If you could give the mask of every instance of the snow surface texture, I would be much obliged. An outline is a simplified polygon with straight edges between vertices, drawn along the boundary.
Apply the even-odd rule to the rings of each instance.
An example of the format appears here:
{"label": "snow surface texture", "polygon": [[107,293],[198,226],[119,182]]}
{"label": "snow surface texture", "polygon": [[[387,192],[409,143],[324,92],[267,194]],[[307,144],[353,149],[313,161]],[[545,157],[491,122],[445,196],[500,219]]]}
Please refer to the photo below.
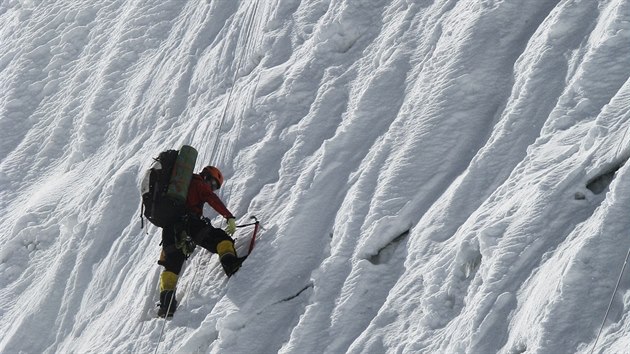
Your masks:
{"label": "snow surface texture", "polygon": [[[0,352],[9,353],[171,353],[589,353],[604,322],[595,353],[630,353],[630,268],[614,292],[630,243],[630,132],[630,0],[390,0],[106,1],[0,0]],[[220,167],[228,178],[221,196],[242,224],[255,214],[264,225],[255,250],[235,276],[227,280],[215,256],[197,250],[184,269],[179,285],[180,308],[157,343],[164,321],[155,318],[158,276],[159,228],[140,229],[139,182],[158,151],[190,144],[199,149],[198,169],[210,162]],[[237,232],[239,253],[243,254],[252,229]],[[210,209],[205,210],[218,226],[224,222]]]}

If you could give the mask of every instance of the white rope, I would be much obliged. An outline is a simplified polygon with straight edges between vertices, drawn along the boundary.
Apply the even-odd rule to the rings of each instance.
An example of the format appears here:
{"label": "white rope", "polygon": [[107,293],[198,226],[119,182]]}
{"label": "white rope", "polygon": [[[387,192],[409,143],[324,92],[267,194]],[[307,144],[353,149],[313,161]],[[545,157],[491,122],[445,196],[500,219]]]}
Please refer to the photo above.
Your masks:
{"label": "white rope", "polygon": [[[237,45],[237,48],[244,48],[239,56],[232,80],[232,85],[229,89],[226,101],[221,114],[217,131],[216,137],[210,151],[210,160],[214,165],[216,161],[224,160],[228,153],[231,151],[229,146],[219,152],[219,134],[223,127],[227,115],[228,109],[231,105],[238,75],[242,68],[243,61],[248,53],[250,45],[250,38],[253,32],[252,23],[255,18],[258,11],[259,1],[257,0],[250,9],[252,9],[244,24],[247,29],[245,33],[244,46]],[[186,285],[182,291],[186,292],[192,283],[193,288],[194,286],[200,265],[194,267],[193,275],[190,281]],[[165,316],[156,347],[155,354],[157,354],[159,348],[161,344],[167,321]],[[173,296],[167,310],[167,314],[170,309],[175,296]],[[215,161],[215,155],[219,158]],[[202,153],[205,155],[207,150]]]}
{"label": "white rope", "polygon": [[[623,262],[623,266],[621,268],[621,272],[619,275],[619,279],[617,279],[617,284],[614,289],[606,310],[606,314],[604,315],[604,319],[595,338],[595,343],[593,343],[593,349],[591,349],[591,354],[595,352],[595,348],[597,348],[597,343],[601,335],[605,325],[608,318],[608,314],[610,313],[610,309],[612,306],[613,300],[621,282],[621,279],[628,263],[628,259],[630,256],[630,247],[627,254],[626,253],[626,258]],[[619,156],[619,152],[621,152],[621,148],[623,145],[623,143],[626,139],[626,135],[628,134],[628,130],[630,130],[630,126],[629,124],[621,139],[621,144],[617,147],[617,151],[615,153],[615,161]],[[626,115],[630,115],[630,111],[629,113]]]}
{"label": "white rope", "polygon": [[[170,300],[167,309],[166,313],[164,317],[160,333],[154,354],[157,354],[162,341],[163,336],[165,329],[166,326],[168,313],[169,313],[176,296],[177,290],[177,286],[176,284],[173,290],[173,295]],[[180,270],[180,274],[183,274],[185,269],[185,264],[183,264],[181,272]],[[158,287],[158,292],[159,290],[159,285]]]}
{"label": "white rope", "polygon": [[612,295],[606,312],[594,344],[592,349],[590,353],[594,353],[595,350],[599,339],[606,321],[609,314],[610,310],[611,309],[614,297],[617,292],[623,275],[629,258],[630,256],[630,248],[623,263],[623,264],[617,283],[612,293]]}
{"label": "white rope", "polygon": [[[243,40],[244,44],[236,46],[243,49],[238,58],[232,81],[232,85],[229,89],[229,93],[222,111],[219,126],[217,130],[219,134],[227,116],[228,109],[232,104],[232,99],[235,89],[238,76],[242,68],[243,62],[249,51],[249,47],[251,46],[250,39],[253,32],[253,28],[252,24],[258,10],[259,1],[257,1],[249,8],[252,8],[244,23],[246,28],[245,37]],[[217,134],[217,140],[216,138],[211,151],[211,161],[214,163],[224,160],[231,146],[228,146],[224,149],[218,150],[219,146],[219,139]],[[216,161],[214,158],[214,153],[219,151]],[[241,42],[239,36],[239,43]]]}
{"label": "white rope", "polygon": [[154,354],[157,354],[159,348],[162,341],[163,333],[164,333],[167,321],[166,321],[175,297],[176,292],[174,291],[177,289],[174,289],[170,300],[167,309],[162,326],[158,340],[158,343],[155,350]]}
{"label": "white rope", "polygon": [[[219,134],[221,132],[227,116],[228,108],[232,106],[233,96],[238,75],[242,68],[243,62],[250,46],[250,38],[253,32],[253,29],[251,25],[256,16],[258,9],[259,1],[256,1],[250,9],[252,9],[246,19],[243,25],[248,29],[245,33],[245,38],[243,39],[244,45],[237,45],[237,48],[243,48],[243,51],[240,53],[232,79],[232,85],[229,90],[219,121],[214,140],[210,153],[210,160],[212,165],[217,165],[217,162],[224,160],[227,155],[229,148],[219,150],[220,141]],[[199,264],[193,268],[195,268],[192,278],[187,287],[192,284],[194,290],[197,283],[196,279],[199,269],[203,263],[199,260]],[[199,285],[205,281],[205,276],[208,272],[203,271],[203,278],[199,283]],[[239,43],[241,42],[241,38],[239,36]],[[230,193],[231,191],[231,185],[230,183]]]}
{"label": "white rope", "polygon": [[[630,257],[630,249],[629,249],[624,261],[617,283],[612,293],[611,298],[601,325],[590,353],[594,353],[595,350],[600,337],[611,309],[615,294],[617,293],[619,286],[627,265],[628,260]],[[624,142],[627,134],[630,129],[630,125],[629,124],[625,131],[621,140],[621,144],[619,145],[615,154],[615,161],[618,157]]]}

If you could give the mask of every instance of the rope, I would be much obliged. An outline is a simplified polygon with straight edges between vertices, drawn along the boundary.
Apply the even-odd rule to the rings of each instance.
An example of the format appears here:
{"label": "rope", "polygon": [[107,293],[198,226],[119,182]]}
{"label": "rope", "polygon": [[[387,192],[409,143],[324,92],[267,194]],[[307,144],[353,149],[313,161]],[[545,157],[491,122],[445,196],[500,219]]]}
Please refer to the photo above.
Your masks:
{"label": "rope", "polygon": [[[229,107],[232,106],[232,99],[238,76],[242,68],[244,59],[247,57],[251,44],[250,38],[254,32],[252,24],[258,11],[259,1],[256,1],[250,8],[251,10],[244,23],[245,29],[246,27],[245,37],[242,42],[245,44],[236,46],[243,49],[238,58],[232,81],[233,85],[230,87],[227,99],[223,108],[218,129],[217,131],[220,132],[224,123],[227,113]],[[230,146],[227,146],[226,149],[220,151],[217,155],[217,161],[223,160],[229,152]],[[218,151],[219,142],[219,138],[217,137],[214,142],[212,149],[211,161],[214,161],[214,153]],[[236,43],[241,43],[239,36],[239,41]]]}
{"label": "rope", "polygon": [[[227,114],[228,109],[231,105],[234,88],[236,85],[237,77],[242,67],[243,60],[249,52],[251,35],[254,31],[251,25],[254,21],[258,12],[259,1],[257,0],[253,6],[253,11],[250,11],[249,15],[244,23],[247,30],[245,33],[245,39],[243,40],[239,37],[236,48],[244,48],[238,56],[238,59],[236,69],[232,78],[232,85],[228,90],[228,95],[220,115],[219,124],[216,130],[218,133],[222,130]],[[216,133],[210,149],[210,160],[211,164],[216,164],[215,154],[218,150],[220,137]],[[202,160],[206,161],[205,157],[207,149],[204,150]],[[245,45],[238,45],[244,40]],[[220,159],[221,156],[226,154],[218,154]]]}
{"label": "rope", "polygon": [[[604,327],[613,303],[614,297],[617,292],[629,258],[630,258],[630,247],[625,258],[618,280],[616,285],[612,293],[611,298],[601,325],[590,353],[594,353],[598,342]],[[622,137],[621,142],[618,147],[614,157],[616,161],[618,157],[629,130],[630,130],[630,125],[628,125]],[[626,115],[626,116],[630,115],[630,110]]]}
{"label": "rope", "polygon": [[[260,21],[255,20],[260,17],[256,16],[259,11],[260,1],[256,0],[250,8],[250,12],[245,22],[246,30],[243,45],[238,46],[238,48],[243,48],[239,57],[233,79],[234,85],[236,87],[236,77],[241,70],[243,65],[243,60],[251,54],[253,46],[250,39],[253,34],[255,29],[260,25]],[[218,159],[222,161],[229,155],[233,153],[234,147],[236,140],[228,143],[225,149],[221,150],[222,154],[219,154]],[[234,185],[230,183],[227,188],[222,190],[221,196],[227,195],[225,198],[226,204],[229,203]],[[227,108],[230,103],[233,90],[231,90],[223,114],[222,121],[227,113]],[[242,121],[238,121],[237,132],[241,131]],[[254,94],[257,90],[258,84],[260,77],[258,76],[254,89]],[[241,115],[245,111],[244,104],[240,111]]]}
{"label": "rope", "polygon": [[154,354],[158,354],[158,350],[162,341],[163,334],[166,326],[166,318],[167,318],[174,300],[175,299],[175,295],[176,287],[173,291],[173,295],[170,300],[169,303],[164,319],[160,333],[158,340],[158,343],[155,350]]}
{"label": "rope", "polygon": [[[594,353],[598,342],[604,327],[613,303],[614,297],[617,292],[629,258],[630,258],[630,247],[626,256],[616,285],[612,293],[611,298],[601,325],[590,353]],[[615,154],[615,159],[619,158],[618,157],[629,130],[630,130],[630,124],[626,129],[621,140],[621,144],[619,145]]]}
{"label": "rope", "polygon": [[611,297],[608,307],[603,320],[592,349],[590,353],[594,353],[595,350],[599,339],[606,321],[612,306],[613,300],[615,295],[618,290],[623,275],[629,258],[630,256],[630,248],[624,260],[624,261],[618,280],[614,290]]}
{"label": "rope", "polygon": [[[223,127],[227,117],[228,109],[232,104],[238,75],[241,70],[245,58],[251,45],[250,38],[254,32],[252,24],[258,11],[259,1],[256,1],[253,6],[248,7],[249,13],[244,23],[246,30],[244,40],[240,36],[236,48],[243,48],[238,58],[232,80],[232,85],[229,90],[225,103],[222,109],[214,140],[210,152],[210,158],[211,164],[216,165],[216,161],[223,161],[230,149],[229,145],[226,149],[219,150],[220,144],[219,134]],[[198,271],[202,264],[200,260],[194,268],[194,270],[191,280],[187,284],[185,290],[192,284],[193,288],[197,283],[196,279]],[[231,193],[232,183],[229,188]],[[203,272],[205,277],[207,272]],[[203,283],[204,278],[200,283]],[[239,44],[244,43],[244,45]]]}
{"label": "rope", "polygon": [[[244,25],[247,29],[245,33],[244,46],[238,45],[240,42],[240,37],[236,47],[244,50],[240,53],[232,79],[232,85],[229,89],[226,101],[223,107],[220,118],[216,136],[210,150],[210,161],[214,164],[216,156],[220,160],[224,159],[233,147],[229,146],[219,152],[219,143],[220,139],[218,134],[222,129],[227,116],[228,109],[231,105],[238,75],[242,68],[243,61],[249,52],[250,42],[250,38],[254,32],[252,24],[258,11],[259,5],[258,0],[248,9],[250,12],[245,21]],[[195,266],[192,278],[184,287],[183,292],[187,291],[190,285],[196,283],[196,279],[200,266]],[[165,316],[162,326],[155,351],[156,354],[161,344],[167,321]],[[169,304],[167,314],[170,309],[174,296]],[[204,158],[206,153],[204,150]],[[230,192],[232,186],[230,184]]]}

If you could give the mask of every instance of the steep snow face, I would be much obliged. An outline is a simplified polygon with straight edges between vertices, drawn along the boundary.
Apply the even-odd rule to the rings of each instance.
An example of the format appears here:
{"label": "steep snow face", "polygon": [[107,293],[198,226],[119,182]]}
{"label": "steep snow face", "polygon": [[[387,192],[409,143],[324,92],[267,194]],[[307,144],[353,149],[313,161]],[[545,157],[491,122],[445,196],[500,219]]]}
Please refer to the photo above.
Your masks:
{"label": "steep snow face", "polygon": [[[630,155],[630,1],[394,0],[346,1],[39,1],[4,0],[0,4],[0,227],[0,352],[47,352],[430,353],[625,353],[630,346],[630,270],[621,273],[629,247],[630,171],[625,163]],[[220,195],[242,224],[255,214],[263,225],[255,250],[235,276],[226,279],[215,256],[197,250],[185,266],[178,285],[179,310],[171,321],[156,319],[160,230],[148,224],[141,230],[139,182],[159,151],[191,144],[199,150],[198,169],[212,162],[228,177]],[[243,228],[236,235],[239,254],[245,254],[252,229]],[[205,210],[218,228],[224,223],[211,209]]]}

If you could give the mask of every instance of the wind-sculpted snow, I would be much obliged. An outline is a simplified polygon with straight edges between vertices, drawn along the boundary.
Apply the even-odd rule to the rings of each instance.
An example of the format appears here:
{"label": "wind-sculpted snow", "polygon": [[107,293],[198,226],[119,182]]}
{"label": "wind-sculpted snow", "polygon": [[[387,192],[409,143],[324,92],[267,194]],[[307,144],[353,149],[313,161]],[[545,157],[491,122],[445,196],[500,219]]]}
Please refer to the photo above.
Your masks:
{"label": "wind-sculpted snow", "polygon": [[[207,353],[591,353],[626,353],[629,347],[629,270],[620,275],[628,249],[630,191],[626,161],[630,158],[630,1],[390,0],[362,1],[39,1],[4,0],[0,7],[0,232],[0,352],[65,353],[180,352]],[[179,312],[168,323],[156,318],[160,230],[148,224],[141,230],[139,184],[146,169],[161,150],[191,144],[199,150],[198,169],[211,162],[228,177],[220,195],[243,224],[254,214],[263,222],[255,250],[233,277],[226,279],[216,258],[198,249],[186,264],[178,285]],[[246,253],[251,227],[236,232],[238,254]],[[216,226],[224,226],[213,210],[205,210]]]}

